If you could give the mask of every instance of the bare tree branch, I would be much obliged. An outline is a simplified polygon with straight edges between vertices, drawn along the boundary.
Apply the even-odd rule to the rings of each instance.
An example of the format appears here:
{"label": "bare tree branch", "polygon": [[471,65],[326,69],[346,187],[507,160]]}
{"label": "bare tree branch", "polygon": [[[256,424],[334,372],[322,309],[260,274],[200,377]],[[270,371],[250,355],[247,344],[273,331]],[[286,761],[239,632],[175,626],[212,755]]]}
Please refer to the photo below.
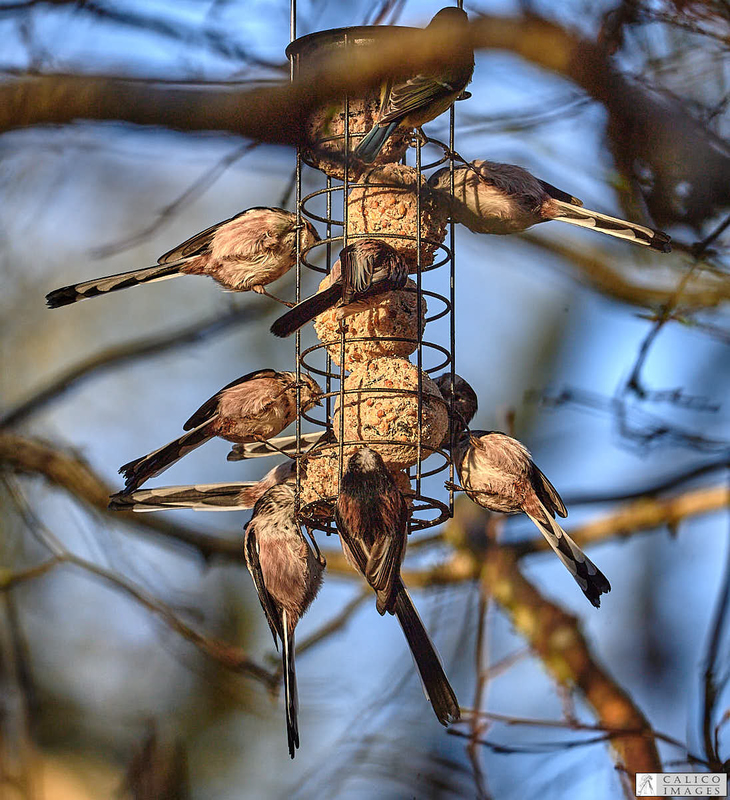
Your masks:
{"label": "bare tree branch", "polygon": [[581,630],[577,619],[546,599],[524,577],[518,569],[516,555],[503,548],[491,546],[483,563],[481,579],[496,600],[507,613],[516,629],[526,638],[547,669],[558,683],[569,688],[578,688],[594,710],[601,725],[614,730],[627,729],[626,735],[613,735],[610,741],[619,763],[632,777],[637,772],[661,772],[662,766],[650,724],[630,697],[595,659]]}
{"label": "bare tree branch", "polygon": [[[667,498],[641,498],[588,523],[570,529],[570,535],[582,546],[616,537],[624,538],[642,531],[652,530],[661,526],[666,526],[673,530],[685,519],[721,510],[730,507],[730,488],[725,485],[720,485],[692,490]],[[543,536],[514,546],[518,555],[522,556],[530,552],[541,551],[550,549]]]}
{"label": "bare tree branch", "polygon": [[108,506],[111,488],[78,456],[72,456],[47,443],[10,434],[0,433],[0,465],[18,472],[42,474],[46,479],[89,507],[114,519],[194,548],[206,559],[221,556],[241,562],[242,557],[239,532],[227,538],[205,534],[156,518],[152,519],[148,514],[135,514],[131,512],[110,512]]}
{"label": "bare tree branch", "polygon": [[[35,577],[46,574],[51,566],[55,567],[65,564],[73,565],[109,584],[141,605],[187,641],[231,671],[243,673],[263,683],[272,691],[277,684],[276,676],[253,661],[238,647],[201,633],[178,617],[171,607],[151,594],[145,589],[118,573],[71,553],[62,543],[36,516],[20,496],[15,496],[16,506],[27,526],[38,540],[53,553],[53,558],[39,565]],[[12,588],[16,584],[11,580],[5,582],[5,590]],[[28,579],[27,569],[24,580]]]}
{"label": "bare tree branch", "polygon": [[[225,130],[264,142],[293,145],[303,143],[304,123],[311,110],[333,99],[375,88],[389,75],[401,76],[435,69],[448,62],[465,46],[506,50],[569,79],[609,110],[609,133],[617,161],[630,175],[637,160],[651,166],[655,180],[648,195],[649,208],[659,223],[681,219],[694,224],[708,217],[718,205],[730,202],[730,157],[726,144],[675,99],[658,96],[617,71],[602,44],[589,41],[555,23],[533,15],[511,17],[482,16],[472,21],[467,42],[454,33],[403,30],[379,43],[377,48],[353,48],[321,59],[321,63],[301,83],[243,89],[137,82],[90,76],[36,76],[9,80],[0,85],[0,132],[40,124],[64,124],[77,119],[114,120],[192,131]],[[676,211],[675,188],[683,181],[690,189],[685,212]]]}

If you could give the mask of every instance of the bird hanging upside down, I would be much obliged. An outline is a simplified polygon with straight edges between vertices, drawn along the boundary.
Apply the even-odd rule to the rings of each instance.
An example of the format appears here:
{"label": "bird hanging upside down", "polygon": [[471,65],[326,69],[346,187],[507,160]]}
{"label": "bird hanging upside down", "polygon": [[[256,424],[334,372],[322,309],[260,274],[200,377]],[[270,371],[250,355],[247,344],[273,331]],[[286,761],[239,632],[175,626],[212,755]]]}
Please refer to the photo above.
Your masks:
{"label": "bird hanging upside down", "polygon": [[296,262],[298,231],[301,254],[320,240],[314,228],[308,221],[297,224],[297,215],[279,208],[256,207],[244,211],[197,234],[160,257],[157,265],[87,281],[55,290],[46,296],[47,306],[55,308],[115,291],[186,274],[210,276],[228,291],[242,292],[250,290],[270,296],[263,287],[284,275]]}
{"label": "bird hanging upside down", "polygon": [[[277,372],[269,368],[250,373],[229,384],[204,403],[183,426],[187,433],[157,450],[122,466],[119,471],[126,479],[123,495],[135,490],[143,483],[166,470],[189,452],[215,437],[238,443],[267,439],[278,434],[296,419],[296,395],[297,391],[296,372]],[[300,395],[302,410],[307,411],[320,402],[322,390],[309,375],[303,374]]]}
{"label": "bird hanging upside down", "polygon": [[380,455],[369,447],[364,447],[350,457],[343,475],[335,512],[335,518],[344,554],[349,563],[363,575],[376,594],[376,608],[381,615],[387,612],[396,616],[406,637],[422,681],[425,692],[439,721],[444,725],[459,719],[460,713],[458,701],[445,673],[437,652],[400,577],[400,567],[406,551],[409,512],[404,499]]}
{"label": "bird hanging upside down", "polygon": [[561,561],[571,573],[585,595],[595,607],[600,607],[600,595],[611,590],[610,582],[555,520],[555,514],[566,518],[567,510],[557,491],[534,463],[528,450],[517,440],[501,432],[477,430],[471,432],[463,430],[452,452],[461,487],[473,501],[489,510],[506,513],[523,512],[531,519]]}
{"label": "bird hanging upside down", "polygon": [[324,560],[316,557],[303,535],[296,514],[295,488],[289,483],[281,483],[268,490],[255,504],[252,517],[244,532],[244,551],[245,559],[277,648],[280,640],[282,644],[282,667],[285,697],[287,733],[289,753],[292,759],[299,744],[298,717],[298,699],[295,666],[295,645],[294,636],[296,625],[312,603],[321,585],[325,565]]}
{"label": "bird hanging upside down", "polygon": [[535,177],[522,167],[483,160],[477,160],[454,168],[454,189],[451,195],[449,168],[443,168],[430,176],[429,186],[447,200],[453,219],[476,233],[508,234],[521,232],[538,223],[554,220],[592,229],[611,236],[627,240],[660,252],[671,252],[670,238],[667,234],[647,227],[583,208],[580,200]]}
{"label": "bird hanging upside down", "polygon": [[359,239],[342,250],[330,274],[330,283],[328,287],[299,303],[276,320],[271,327],[271,332],[278,337],[287,337],[325,311],[336,306],[340,306],[339,315],[344,316],[362,310],[357,302],[389,291],[403,288],[408,278],[408,265],[394,248],[381,240],[373,239]]}

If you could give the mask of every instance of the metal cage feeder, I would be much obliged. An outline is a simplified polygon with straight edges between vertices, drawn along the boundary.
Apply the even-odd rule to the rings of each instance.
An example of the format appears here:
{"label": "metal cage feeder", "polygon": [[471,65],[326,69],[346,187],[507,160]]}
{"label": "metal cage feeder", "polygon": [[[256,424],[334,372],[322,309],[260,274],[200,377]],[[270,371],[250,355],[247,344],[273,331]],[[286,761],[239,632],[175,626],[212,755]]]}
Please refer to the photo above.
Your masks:
{"label": "metal cage feeder", "polygon": [[[443,398],[424,393],[424,375],[429,386],[431,374],[449,370],[453,398],[455,334],[454,311],[455,262],[453,222],[440,221],[433,208],[422,171],[448,163],[453,171],[454,131],[453,107],[449,112],[449,145],[431,138],[423,142],[406,129],[393,133],[373,165],[364,165],[352,154],[358,142],[375,122],[381,99],[372,93],[362,97],[345,97],[313,112],[307,125],[308,142],[297,150],[295,182],[296,210],[300,224],[303,218],[326,226],[326,236],[305,254],[297,252],[296,301],[300,301],[303,270],[329,274],[338,251],[359,238],[378,238],[412,253],[412,284],[401,291],[415,294],[414,324],[405,336],[398,330],[395,335],[346,335],[346,325],[340,325],[339,332],[326,329],[327,337],[302,351],[300,331],[295,334],[295,354],[297,375],[304,369],[325,379],[325,420],[302,412],[299,400],[296,426],[297,496],[301,499],[300,515],[308,527],[330,533],[335,530],[331,514],[348,456],[364,444],[376,450],[407,445],[415,448],[415,463],[406,470],[410,491],[404,487],[405,471],[393,471],[411,510],[409,532],[435,526],[449,518],[453,511],[453,490],[445,501],[423,493],[422,480],[445,472],[453,482],[454,470],[447,441],[453,434],[447,420],[446,439],[435,443],[424,439],[424,419],[429,402],[443,405],[449,420],[454,413]],[[346,48],[371,48],[400,31],[415,29],[392,26],[359,26],[322,31],[296,39],[296,5],[292,1],[291,42],[285,51],[290,61],[292,80],[305,80],[322,57]],[[406,440],[385,434],[377,438],[346,438],[345,414],[338,414],[336,408],[347,409],[356,393],[398,395],[400,407],[415,402],[414,436]],[[391,348],[394,342],[400,342],[415,355],[416,385],[397,389],[391,387],[347,388],[348,349],[359,345],[363,354]],[[359,203],[363,213],[379,214],[377,203],[368,204],[377,191],[383,206],[398,206],[390,219],[378,220],[365,231],[360,218],[353,225],[353,202]],[[305,454],[301,441],[301,420],[306,420],[327,432],[324,441]],[[449,334],[447,344],[425,340],[423,333],[427,324],[447,318]],[[423,286],[423,276],[448,269],[449,297]],[[325,184],[302,196],[303,175],[310,179],[318,174]],[[412,176],[412,183],[379,179],[367,181],[371,173]],[[312,473],[321,473],[321,494],[307,484],[307,466]],[[441,150],[435,159],[424,165],[421,152],[425,145]],[[324,254],[325,267],[315,264],[313,257]],[[414,166],[407,167],[407,156],[414,151]],[[423,461],[428,458],[435,462],[424,469]],[[423,312],[427,300],[432,307]],[[440,224],[430,225],[432,217]],[[363,357],[362,363],[374,363]]]}

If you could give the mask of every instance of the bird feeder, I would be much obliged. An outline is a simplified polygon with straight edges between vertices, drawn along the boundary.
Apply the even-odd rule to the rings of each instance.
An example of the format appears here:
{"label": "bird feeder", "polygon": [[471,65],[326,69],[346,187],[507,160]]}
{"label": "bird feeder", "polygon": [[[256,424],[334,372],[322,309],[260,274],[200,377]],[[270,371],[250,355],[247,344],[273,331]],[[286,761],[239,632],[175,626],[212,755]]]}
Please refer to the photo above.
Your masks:
{"label": "bird feeder", "polygon": [[[324,378],[325,398],[321,415],[300,410],[296,434],[300,438],[303,419],[330,432],[325,442],[306,455],[304,445],[298,446],[297,487],[301,517],[310,527],[332,533],[331,513],[349,457],[365,444],[380,453],[410,505],[409,532],[438,525],[452,514],[454,493],[439,498],[425,493],[429,477],[445,473],[433,486],[455,476],[448,448],[450,409],[432,378],[449,371],[453,390],[454,340],[454,231],[447,221],[447,212],[430,193],[424,171],[447,165],[453,169],[453,111],[449,120],[449,145],[430,139],[424,142],[408,129],[396,129],[373,164],[363,164],[354,155],[354,149],[376,120],[381,101],[375,92],[350,96],[314,110],[306,123],[307,143],[297,151],[295,190],[298,218],[325,226],[325,236],[297,264],[297,301],[313,292],[310,271],[325,273],[324,286],[341,250],[359,238],[380,238],[406,258],[413,277],[404,289],[376,296],[352,309],[331,309],[313,321],[320,342],[303,350],[299,330],[294,341],[297,369]],[[293,81],[312,81],[330,56],[351,49],[360,56],[400,30],[389,26],[362,26],[318,32],[296,39],[296,12],[292,10],[292,41],[287,49]],[[433,341],[426,335],[437,320],[442,342]],[[437,154],[429,163],[424,163],[424,153]]]}

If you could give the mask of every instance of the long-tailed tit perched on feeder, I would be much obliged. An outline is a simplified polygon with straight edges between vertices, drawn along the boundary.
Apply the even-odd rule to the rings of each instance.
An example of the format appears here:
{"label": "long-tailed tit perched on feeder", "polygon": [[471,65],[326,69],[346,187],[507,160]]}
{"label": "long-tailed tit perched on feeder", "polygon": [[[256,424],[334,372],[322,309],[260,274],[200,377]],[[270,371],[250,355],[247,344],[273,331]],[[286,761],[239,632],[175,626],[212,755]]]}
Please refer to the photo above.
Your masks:
{"label": "long-tailed tit perched on feeder", "polygon": [[[164,471],[189,452],[215,437],[238,443],[267,439],[278,434],[296,418],[297,410],[296,405],[297,387],[295,372],[279,372],[265,368],[248,374],[226,386],[202,405],[183,426],[187,433],[152,453],[125,464],[119,471],[125,478],[125,494],[137,489],[142,483]],[[300,389],[301,406],[304,412],[319,403],[323,391],[309,375],[303,374]]]}
{"label": "long-tailed tit perched on feeder", "polygon": [[256,207],[252,208],[202,231],[159,258],[157,265],[87,281],[55,290],[46,296],[47,306],[55,308],[122,289],[188,274],[210,276],[227,290],[241,292],[250,290],[270,296],[263,287],[280,278],[296,263],[297,233],[301,252],[313,246],[320,239],[311,223],[304,221],[298,226],[296,214],[277,208]]}
{"label": "long-tailed tit perched on feeder", "polygon": [[447,199],[453,219],[476,233],[507,234],[521,232],[536,224],[553,220],[588,228],[663,252],[671,252],[670,238],[667,234],[644,226],[583,208],[580,200],[535,177],[522,167],[483,160],[477,160],[454,168],[454,190],[451,196],[449,168],[443,168],[430,176],[429,185]]}
{"label": "long-tailed tit perched on feeder", "polygon": [[404,499],[379,454],[368,447],[364,447],[350,457],[342,479],[335,512],[336,522],[344,554],[349,563],[363,575],[377,595],[377,612],[395,614],[403,630],[417,666],[425,692],[439,721],[444,725],[459,719],[460,713],[457,699],[445,673],[439,657],[400,577],[400,568],[406,549],[409,513]]}
{"label": "long-tailed tit perched on feeder", "polygon": [[408,266],[399,253],[385,242],[375,239],[359,239],[342,250],[330,276],[330,283],[328,287],[299,303],[276,320],[271,327],[271,332],[278,337],[288,336],[326,310],[338,306],[343,317],[360,310],[357,302],[391,290],[403,288],[408,278]]}
{"label": "long-tailed tit perched on feeder", "polygon": [[[464,47],[451,63],[442,65],[438,71],[430,74],[419,74],[406,80],[387,80],[381,88],[381,106],[377,121],[373,127],[360,142],[354,152],[355,156],[365,163],[371,163],[376,159],[387,139],[399,127],[418,128],[445,112],[462,93],[472,77],[474,66],[474,57],[472,48]],[[426,29],[431,33],[458,31],[464,34],[468,33],[468,17],[464,11],[455,7],[447,7],[439,11],[433,18]]]}
{"label": "long-tailed tit perched on feeder", "polygon": [[244,532],[244,548],[245,560],[276,645],[281,641],[288,745],[291,759],[299,745],[297,687],[296,683],[294,634],[297,623],[312,603],[322,583],[324,562],[316,557],[303,535],[296,516],[295,487],[288,483],[281,483],[268,490],[255,504],[252,517]]}
{"label": "long-tailed tit perched on feeder", "polygon": [[534,463],[528,450],[517,440],[501,432],[476,430],[471,432],[463,431],[453,449],[453,457],[462,488],[473,501],[489,510],[506,513],[523,512],[531,519],[592,604],[596,607],[600,607],[600,595],[611,590],[610,582],[555,520],[555,514],[566,518],[567,510],[557,491]]}
{"label": "long-tailed tit perched on feeder", "polygon": [[147,512],[172,509],[189,509],[207,511],[238,511],[252,508],[256,502],[269,488],[282,482],[295,480],[296,474],[296,461],[287,461],[276,466],[270,470],[259,481],[160,487],[149,489],[139,489],[128,494],[116,493],[110,497],[109,509],[123,511]]}

